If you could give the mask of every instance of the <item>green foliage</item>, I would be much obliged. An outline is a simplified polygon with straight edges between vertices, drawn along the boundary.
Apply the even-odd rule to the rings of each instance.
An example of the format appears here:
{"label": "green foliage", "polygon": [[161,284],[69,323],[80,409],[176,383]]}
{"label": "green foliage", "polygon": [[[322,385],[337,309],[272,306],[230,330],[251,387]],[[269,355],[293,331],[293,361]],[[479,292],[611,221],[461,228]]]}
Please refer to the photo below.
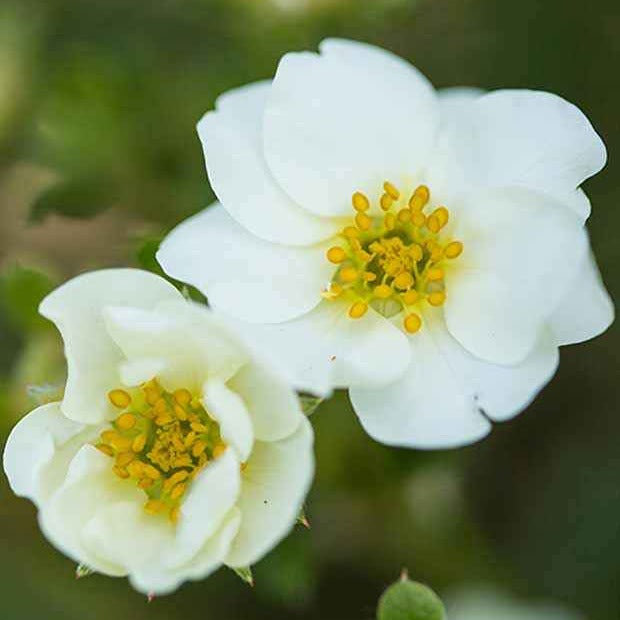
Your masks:
{"label": "green foliage", "polygon": [[95,215],[109,207],[114,199],[114,193],[109,185],[98,180],[88,179],[80,179],[56,184],[40,194],[35,201],[31,208],[30,215],[31,222],[39,222],[52,213],[78,218],[87,218]]}
{"label": "green foliage", "polygon": [[46,327],[48,323],[38,314],[38,306],[42,299],[54,288],[54,284],[48,276],[36,270],[15,266],[0,277],[0,306],[12,325],[25,332]]}
{"label": "green foliage", "polygon": [[443,604],[437,595],[425,585],[411,581],[404,575],[399,582],[395,583],[386,590],[380,599],[377,611],[377,620],[445,620],[445,610]]}

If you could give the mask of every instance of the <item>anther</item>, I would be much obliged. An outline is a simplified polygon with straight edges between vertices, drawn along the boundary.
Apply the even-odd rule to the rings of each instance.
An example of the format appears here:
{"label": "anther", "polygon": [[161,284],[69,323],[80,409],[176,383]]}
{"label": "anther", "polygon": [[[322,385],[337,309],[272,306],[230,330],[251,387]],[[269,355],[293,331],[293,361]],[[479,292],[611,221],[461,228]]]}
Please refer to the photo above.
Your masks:
{"label": "anther", "polygon": [[444,255],[449,259],[453,259],[458,257],[462,253],[463,249],[463,244],[459,241],[452,241],[445,247],[444,251]]}
{"label": "anther", "polygon": [[112,457],[114,456],[114,452],[113,449],[109,446],[105,444],[100,443],[95,446],[98,450],[107,456]]}
{"label": "anther", "polygon": [[116,460],[116,465],[120,467],[125,467],[135,459],[135,455],[131,452],[124,452],[117,455]]}
{"label": "anther", "polygon": [[226,445],[223,443],[218,443],[213,450],[213,456],[214,458],[218,458],[220,456],[224,453],[226,449]]}
{"label": "anther", "polygon": [[368,210],[370,206],[369,200],[363,193],[359,192],[355,192],[352,197],[352,204],[355,210],[362,212]]}
{"label": "anther", "polygon": [[135,437],[132,442],[131,446],[132,452],[139,453],[143,451],[146,444],[147,438],[146,434],[142,434]]}
{"label": "anther", "polygon": [[433,215],[437,217],[439,221],[441,229],[448,223],[449,219],[449,212],[447,208],[442,206],[434,210]]}
{"label": "anther", "polygon": [[355,217],[355,221],[358,228],[363,231],[366,231],[370,229],[372,222],[370,217],[364,213],[360,212]]}
{"label": "anther", "polygon": [[134,427],[136,423],[136,419],[134,415],[130,413],[123,413],[116,421],[116,425],[123,430],[128,430]]}
{"label": "anther", "polygon": [[422,260],[423,256],[423,251],[422,247],[417,244],[413,244],[409,250],[410,255],[415,262],[418,262]]}
{"label": "anther", "polygon": [[387,213],[384,217],[384,223],[386,230],[390,230],[394,229],[396,221],[396,216],[392,213]]}
{"label": "anther", "polygon": [[359,301],[353,304],[350,308],[348,314],[350,318],[354,319],[358,319],[364,316],[368,309],[368,305],[365,302]]}
{"label": "anther", "polygon": [[149,499],[144,505],[144,510],[149,514],[155,515],[163,511],[166,507],[165,503],[160,500],[153,499]]}
{"label": "anther", "polygon": [[441,224],[439,218],[434,214],[433,214],[427,218],[426,223],[426,228],[433,233],[437,233],[441,228]]}
{"label": "anther", "polygon": [[426,216],[420,211],[414,211],[412,214],[411,220],[414,225],[415,226],[419,228],[423,226],[425,224],[426,220]]}
{"label": "anther", "polygon": [[422,321],[419,315],[415,313],[411,313],[405,317],[403,324],[406,331],[411,334],[415,333],[420,330],[422,325]]}
{"label": "anther", "polygon": [[121,389],[116,389],[108,392],[108,397],[111,403],[116,407],[120,409],[124,409],[131,404],[131,396],[125,391]]}
{"label": "anther", "polygon": [[381,284],[376,287],[373,292],[374,296],[380,299],[387,299],[394,293],[391,287],[385,284]]}
{"label": "anther", "polygon": [[403,224],[404,224],[410,221],[411,217],[411,212],[407,209],[401,209],[398,213],[398,221]]}
{"label": "anther", "polygon": [[398,190],[393,184],[388,181],[385,181],[383,185],[384,191],[394,200],[398,200],[400,196],[400,192]]}
{"label": "anther", "polygon": [[344,236],[350,239],[358,239],[359,237],[359,231],[356,227],[350,226],[348,226],[343,229],[343,232]]}
{"label": "anther", "polygon": [[123,479],[126,479],[130,477],[130,474],[124,469],[117,466],[114,466],[112,469],[115,474],[119,477]]}
{"label": "anther", "polygon": [[352,267],[344,267],[339,272],[339,277],[342,282],[346,283],[350,283],[355,281],[358,277],[358,273],[356,269]]}
{"label": "anther", "polygon": [[372,282],[376,280],[377,278],[376,274],[366,271],[363,275],[363,279],[367,282]]}
{"label": "anther", "polygon": [[329,249],[326,254],[328,260],[332,263],[337,264],[341,263],[345,261],[347,257],[347,255],[344,249],[338,246],[334,246]]}
{"label": "anther", "polygon": [[433,306],[441,306],[445,302],[446,296],[443,291],[437,291],[430,294],[427,299],[429,303]]}
{"label": "anther", "polygon": [[177,404],[183,406],[187,406],[191,401],[192,396],[190,392],[186,389],[177,389],[174,393],[174,398]]}
{"label": "anther", "polygon": [[402,272],[397,275],[394,279],[393,283],[395,287],[401,290],[406,290],[412,286],[414,282],[413,276],[408,272]]}
{"label": "anther", "polygon": [[444,273],[442,269],[438,267],[433,267],[428,270],[427,275],[427,279],[430,281],[436,281],[440,280],[444,277]]}
{"label": "anther", "polygon": [[381,196],[380,201],[380,203],[381,209],[385,211],[389,211],[394,201],[394,200],[389,194],[385,193]]}
{"label": "anther", "polygon": [[402,298],[404,303],[407,305],[412,305],[414,304],[418,301],[419,297],[419,293],[415,290],[413,289],[408,291],[404,294]]}

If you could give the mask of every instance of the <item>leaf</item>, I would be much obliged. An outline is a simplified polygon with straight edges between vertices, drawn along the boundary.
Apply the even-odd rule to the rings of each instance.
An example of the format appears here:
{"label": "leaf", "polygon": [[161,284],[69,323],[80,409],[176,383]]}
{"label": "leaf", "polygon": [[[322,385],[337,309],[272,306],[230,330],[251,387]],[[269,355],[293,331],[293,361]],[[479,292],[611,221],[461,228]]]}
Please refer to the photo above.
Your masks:
{"label": "leaf", "polygon": [[54,287],[50,277],[36,270],[15,266],[4,274],[0,280],[0,303],[4,308],[11,323],[24,331],[47,327],[49,323],[38,314],[38,306],[41,301]]}
{"label": "leaf", "polygon": [[409,580],[404,571],[401,580],[388,588],[380,598],[377,611],[377,620],[446,620],[445,609],[439,597],[429,588],[422,584]]}
{"label": "leaf", "polygon": [[240,578],[246,583],[252,587],[254,586],[254,580],[252,571],[251,567],[230,567],[237,575]]}
{"label": "leaf", "polygon": [[41,193],[36,199],[31,207],[30,216],[30,222],[40,222],[51,213],[55,213],[69,217],[78,218],[88,218],[96,215],[112,205],[115,199],[114,193],[109,184],[97,179],[80,179],[60,182],[54,185]]}
{"label": "leaf", "polygon": [[323,398],[302,394],[299,398],[301,405],[302,410],[305,415],[308,416],[312,415],[323,401]]}

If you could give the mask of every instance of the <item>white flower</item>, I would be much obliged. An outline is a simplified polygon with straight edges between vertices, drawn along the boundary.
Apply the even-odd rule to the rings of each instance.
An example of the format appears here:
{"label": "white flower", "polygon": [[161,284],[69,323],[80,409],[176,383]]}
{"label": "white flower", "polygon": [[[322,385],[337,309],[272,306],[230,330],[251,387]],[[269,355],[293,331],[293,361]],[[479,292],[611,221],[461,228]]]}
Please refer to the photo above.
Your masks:
{"label": "white flower", "polygon": [[446,603],[448,620],[583,620],[583,616],[560,605],[553,603],[520,602],[493,590],[486,588],[473,588],[459,593],[449,598]]}
{"label": "white flower", "polygon": [[290,386],[229,333],[209,310],[186,300],[172,285],[155,275],[129,268],[92,272],[73,279],[50,294],[42,303],[39,311],[56,324],[64,340],[69,372],[63,401],[39,407],[22,419],[11,433],[4,452],[4,467],[14,493],[30,498],[38,507],[41,528],[53,544],[68,556],[98,572],[114,576],[128,575],[136,590],[166,594],[185,580],[202,578],[220,566],[245,567],[258,560],[290,530],[296,519],[313,475],[312,431]]}
{"label": "white flower", "polygon": [[390,444],[428,448],[456,446],[480,439],[490,431],[490,420],[503,421],[523,410],[556,370],[559,346],[586,340],[604,331],[613,319],[613,308],[592,257],[584,224],[591,207],[579,184],[604,167],[606,148],[582,112],[552,93],[508,89],[486,94],[467,88],[437,93],[415,67],[387,52],[355,41],[327,40],[320,45],[321,53],[292,53],[282,57],[274,81],[257,83],[224,94],[198,124],[212,186],[221,203],[179,225],[162,244],[158,257],[168,274],[197,286],[208,295],[210,304],[237,320],[239,326],[286,368],[299,388],[326,394],[332,387],[349,387],[352,403],[366,430],[377,440]]}

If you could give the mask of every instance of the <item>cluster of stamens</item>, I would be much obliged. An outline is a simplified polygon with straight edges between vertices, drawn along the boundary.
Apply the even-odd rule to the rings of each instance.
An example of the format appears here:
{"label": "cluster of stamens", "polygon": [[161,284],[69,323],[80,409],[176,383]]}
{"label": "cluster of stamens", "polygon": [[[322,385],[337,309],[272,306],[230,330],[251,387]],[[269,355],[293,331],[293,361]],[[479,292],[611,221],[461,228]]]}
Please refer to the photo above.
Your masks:
{"label": "cluster of stamens", "polygon": [[114,459],[113,471],[119,478],[134,481],[148,496],[143,508],[150,514],[167,513],[174,524],[178,520],[180,503],[191,481],[210,460],[215,459],[226,450],[226,444],[222,441],[218,423],[210,417],[200,401],[185,389],[179,389],[172,393],[165,391],[155,379],[134,390],[115,389],[109,392],[108,399],[121,412],[112,423],[111,428],[102,432],[96,446],[101,452]]}
{"label": "cluster of stamens", "polygon": [[370,214],[370,201],[362,192],[355,192],[352,197],[352,206],[356,212],[354,225],[347,226],[339,233],[344,242],[327,250],[327,260],[338,266],[331,283],[323,295],[327,299],[344,298],[351,301],[348,314],[351,319],[360,319],[371,306],[389,318],[404,311],[403,328],[409,333],[416,333],[422,326],[422,316],[413,310],[416,305],[424,301],[432,306],[441,306],[446,298],[443,261],[456,259],[463,252],[463,245],[459,240],[443,239],[442,231],[451,217],[446,206],[439,206],[429,213],[424,213],[430,202],[430,191],[426,185],[419,185],[407,200],[392,183],[386,181],[383,186],[384,192],[379,200],[383,215],[375,216]]}

